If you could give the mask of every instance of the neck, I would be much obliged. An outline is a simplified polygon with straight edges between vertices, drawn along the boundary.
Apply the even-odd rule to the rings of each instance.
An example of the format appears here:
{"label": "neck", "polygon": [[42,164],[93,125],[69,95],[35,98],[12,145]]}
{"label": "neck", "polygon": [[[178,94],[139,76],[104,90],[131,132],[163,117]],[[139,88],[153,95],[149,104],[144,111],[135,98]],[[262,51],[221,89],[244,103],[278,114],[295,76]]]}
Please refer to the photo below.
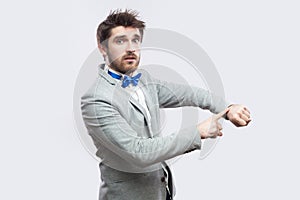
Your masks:
{"label": "neck", "polygon": [[115,69],[117,68],[110,66],[112,65],[107,65],[109,69],[118,74],[123,75],[132,76],[134,73],[136,69],[132,70],[124,71],[120,71],[119,69]]}

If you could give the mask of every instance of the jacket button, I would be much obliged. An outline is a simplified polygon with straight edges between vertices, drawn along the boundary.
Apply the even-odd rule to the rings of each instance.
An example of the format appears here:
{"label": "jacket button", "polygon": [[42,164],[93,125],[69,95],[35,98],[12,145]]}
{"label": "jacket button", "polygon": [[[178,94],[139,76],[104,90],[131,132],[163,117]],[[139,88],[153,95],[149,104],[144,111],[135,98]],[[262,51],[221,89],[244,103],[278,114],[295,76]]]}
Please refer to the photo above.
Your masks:
{"label": "jacket button", "polygon": [[166,178],[165,177],[161,177],[161,182],[165,182]]}

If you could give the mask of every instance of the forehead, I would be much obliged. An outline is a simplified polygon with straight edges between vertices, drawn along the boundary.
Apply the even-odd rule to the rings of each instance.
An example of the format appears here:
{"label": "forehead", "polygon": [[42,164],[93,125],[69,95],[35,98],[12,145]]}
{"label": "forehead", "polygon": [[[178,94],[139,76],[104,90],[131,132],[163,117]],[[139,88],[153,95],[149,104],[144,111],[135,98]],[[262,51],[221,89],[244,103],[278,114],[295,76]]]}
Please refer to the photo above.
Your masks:
{"label": "forehead", "polygon": [[141,37],[140,32],[138,28],[128,27],[120,26],[118,26],[116,27],[111,30],[111,34],[110,38],[121,37],[121,36],[130,37],[128,38],[133,37],[137,35]]}

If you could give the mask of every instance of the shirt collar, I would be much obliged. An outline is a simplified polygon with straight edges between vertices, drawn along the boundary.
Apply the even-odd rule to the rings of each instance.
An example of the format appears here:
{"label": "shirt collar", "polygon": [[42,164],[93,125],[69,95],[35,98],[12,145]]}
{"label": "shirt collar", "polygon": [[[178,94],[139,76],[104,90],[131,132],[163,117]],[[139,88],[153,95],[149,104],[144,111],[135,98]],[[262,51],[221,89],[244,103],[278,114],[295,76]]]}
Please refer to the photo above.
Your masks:
{"label": "shirt collar", "polygon": [[108,72],[109,71],[115,74],[122,76],[122,78],[120,79],[114,79],[117,80],[119,82],[122,80],[124,75],[123,74],[112,69],[108,66],[105,64],[104,69],[104,70],[107,74]]}
{"label": "shirt collar", "polygon": [[[109,70],[111,72],[112,72],[118,75],[122,76],[122,78],[120,79],[114,79],[117,80],[118,82],[124,79],[124,74],[121,73],[116,71],[111,68],[106,64],[105,63],[104,70],[107,74]],[[137,74],[137,70],[135,70],[132,75],[133,76],[135,76]]]}

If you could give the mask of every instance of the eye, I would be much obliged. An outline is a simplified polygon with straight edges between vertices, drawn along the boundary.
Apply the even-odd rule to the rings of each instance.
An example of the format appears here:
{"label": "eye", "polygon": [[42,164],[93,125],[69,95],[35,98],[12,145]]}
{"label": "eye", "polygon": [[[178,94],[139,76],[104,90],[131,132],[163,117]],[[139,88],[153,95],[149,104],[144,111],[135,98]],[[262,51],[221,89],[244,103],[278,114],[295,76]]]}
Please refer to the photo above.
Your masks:
{"label": "eye", "polygon": [[123,44],[125,42],[123,41],[125,40],[120,39],[116,40],[116,43],[119,44]]}
{"label": "eye", "polygon": [[137,44],[140,43],[140,39],[139,38],[135,38],[134,40],[133,38],[133,42]]}

